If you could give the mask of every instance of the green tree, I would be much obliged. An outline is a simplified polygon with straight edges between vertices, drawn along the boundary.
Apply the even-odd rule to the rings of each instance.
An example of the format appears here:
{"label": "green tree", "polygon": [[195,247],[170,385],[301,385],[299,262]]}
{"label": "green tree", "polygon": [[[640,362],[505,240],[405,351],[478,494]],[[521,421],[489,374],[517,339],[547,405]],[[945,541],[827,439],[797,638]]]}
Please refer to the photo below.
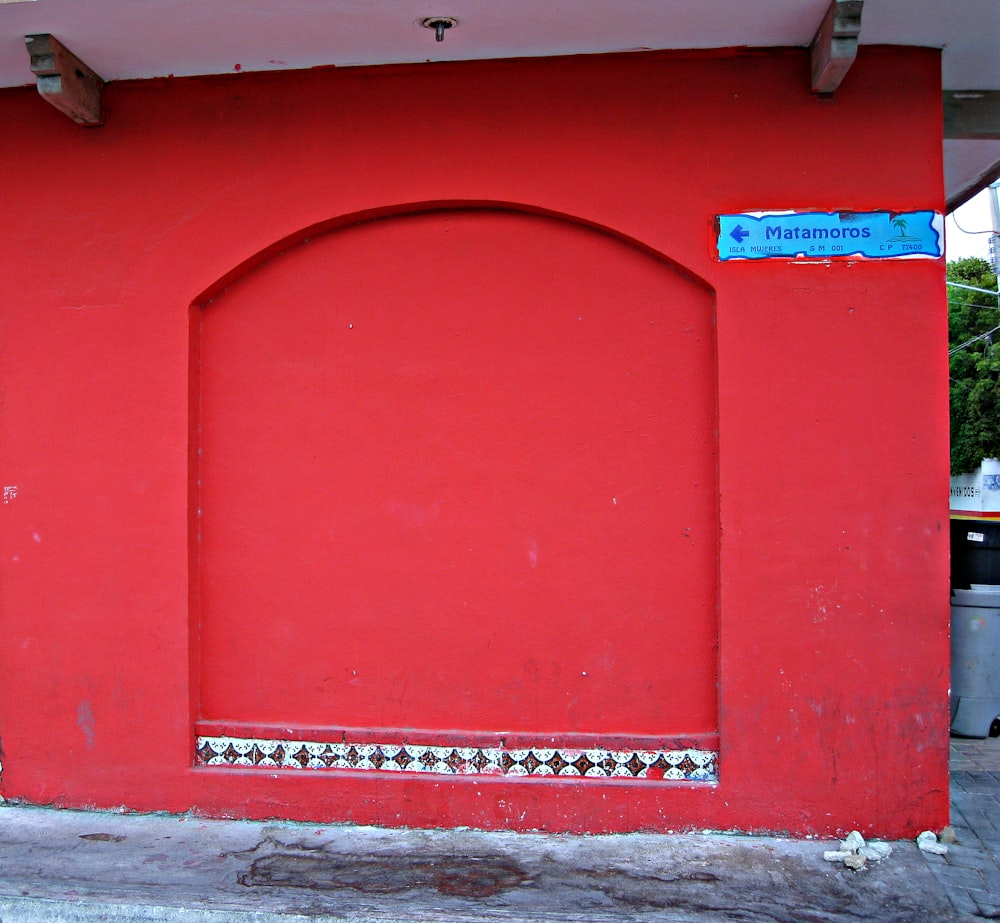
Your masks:
{"label": "green tree", "polygon": [[[1000,307],[996,296],[957,287],[948,286],[949,315],[951,464],[953,475],[977,470],[983,458],[1000,457],[1000,349],[994,348],[994,340],[1000,341]],[[992,291],[997,291],[997,276],[986,261],[978,258],[967,258],[947,264],[948,281]]]}

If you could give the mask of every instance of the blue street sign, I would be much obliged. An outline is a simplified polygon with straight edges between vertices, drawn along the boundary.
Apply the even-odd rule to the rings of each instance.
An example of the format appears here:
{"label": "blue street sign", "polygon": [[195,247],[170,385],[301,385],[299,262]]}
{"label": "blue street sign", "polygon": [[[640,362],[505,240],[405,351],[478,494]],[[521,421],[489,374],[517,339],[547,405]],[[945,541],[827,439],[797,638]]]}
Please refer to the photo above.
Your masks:
{"label": "blue street sign", "polygon": [[881,259],[915,257],[938,258],[943,255],[943,216],[935,211],[894,212],[890,211],[858,212],[780,212],[776,211],[721,215],[716,220],[717,253],[720,261],[775,259]]}

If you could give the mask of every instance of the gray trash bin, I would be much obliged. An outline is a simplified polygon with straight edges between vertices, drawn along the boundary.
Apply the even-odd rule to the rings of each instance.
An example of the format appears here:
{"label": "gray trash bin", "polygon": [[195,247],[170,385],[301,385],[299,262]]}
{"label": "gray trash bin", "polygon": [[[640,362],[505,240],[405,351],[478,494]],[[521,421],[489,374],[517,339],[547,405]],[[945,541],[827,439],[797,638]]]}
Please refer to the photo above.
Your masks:
{"label": "gray trash bin", "polygon": [[1000,585],[974,585],[969,589],[954,589],[951,612],[951,733],[967,737],[985,738],[989,734],[992,722],[1000,716]]}

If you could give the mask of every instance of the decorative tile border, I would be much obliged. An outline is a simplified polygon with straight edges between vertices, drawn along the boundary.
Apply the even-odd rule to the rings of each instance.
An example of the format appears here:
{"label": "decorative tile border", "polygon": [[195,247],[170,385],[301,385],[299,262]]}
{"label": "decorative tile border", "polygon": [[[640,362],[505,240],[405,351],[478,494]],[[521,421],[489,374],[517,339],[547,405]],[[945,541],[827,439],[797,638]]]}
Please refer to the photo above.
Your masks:
{"label": "decorative tile border", "polygon": [[198,765],[298,769],[337,769],[432,773],[448,775],[537,776],[650,779],[696,782],[718,782],[717,752],[698,749],[646,750],[613,750],[609,749],[473,747],[378,743],[322,742],[213,736],[198,736],[196,747],[196,761]]}

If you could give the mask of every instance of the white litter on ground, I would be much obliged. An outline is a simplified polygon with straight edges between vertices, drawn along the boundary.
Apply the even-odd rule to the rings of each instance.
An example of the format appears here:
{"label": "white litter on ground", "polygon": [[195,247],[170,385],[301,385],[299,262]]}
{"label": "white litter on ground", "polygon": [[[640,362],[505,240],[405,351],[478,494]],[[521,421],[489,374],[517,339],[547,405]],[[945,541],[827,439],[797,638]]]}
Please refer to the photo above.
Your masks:
{"label": "white litter on ground", "polygon": [[888,843],[876,842],[866,843],[860,832],[855,830],[850,833],[837,850],[829,850],[824,852],[823,857],[825,861],[834,862],[841,862],[847,867],[855,871],[860,871],[870,862],[874,863],[887,859],[892,852],[892,848]]}
{"label": "white litter on ground", "polygon": [[938,842],[938,837],[930,830],[921,832],[916,839],[917,845],[919,849],[925,852],[938,855],[945,855],[948,851],[948,847]]}

